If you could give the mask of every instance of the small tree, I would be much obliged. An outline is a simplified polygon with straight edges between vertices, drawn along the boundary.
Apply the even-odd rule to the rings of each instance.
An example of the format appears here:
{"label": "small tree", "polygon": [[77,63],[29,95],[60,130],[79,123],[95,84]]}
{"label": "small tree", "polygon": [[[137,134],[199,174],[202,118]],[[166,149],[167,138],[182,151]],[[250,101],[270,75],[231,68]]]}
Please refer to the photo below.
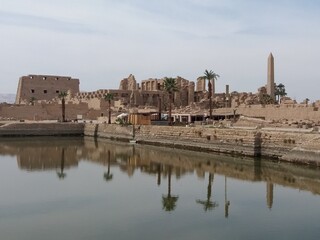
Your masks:
{"label": "small tree", "polygon": [[305,99],[306,106],[308,106],[310,99],[308,98]]}
{"label": "small tree", "polygon": [[62,106],[62,122],[65,122],[66,121],[65,114],[65,98],[67,97],[68,93],[64,91],[63,91],[61,92],[60,92],[58,96],[61,100]]}
{"label": "small tree", "polygon": [[284,84],[280,83],[281,84],[275,85],[275,95],[277,98],[277,102],[280,103],[281,96],[282,97],[283,97],[287,95]]}
{"label": "small tree", "polygon": [[172,126],[172,116],[171,118],[172,112],[173,94],[173,93],[177,91],[178,91],[178,89],[176,85],[176,79],[174,78],[170,78],[166,77],[164,81],[164,87],[165,91],[169,94],[169,112],[168,121],[170,126]]}
{"label": "small tree", "polygon": [[35,97],[31,97],[29,101],[32,106],[34,106],[34,103],[36,99]]}
{"label": "small tree", "polygon": [[113,99],[113,95],[112,93],[108,93],[104,96],[104,100],[108,102],[108,124],[111,124],[111,102]]}

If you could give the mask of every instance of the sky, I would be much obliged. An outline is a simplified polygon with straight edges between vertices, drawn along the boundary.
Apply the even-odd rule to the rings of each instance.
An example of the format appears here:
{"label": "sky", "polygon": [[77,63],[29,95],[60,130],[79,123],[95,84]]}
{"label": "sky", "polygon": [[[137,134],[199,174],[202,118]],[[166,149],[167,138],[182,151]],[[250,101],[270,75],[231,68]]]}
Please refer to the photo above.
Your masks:
{"label": "sky", "polygon": [[215,87],[218,92],[224,92],[226,83],[230,85],[230,91],[247,92],[256,92],[258,88],[265,85],[267,81],[267,59],[271,51],[275,59],[275,81],[285,85],[288,96],[299,101],[307,97],[312,100],[320,99],[318,84],[320,80],[319,62],[320,56],[320,1],[314,0],[159,0],[1,0],[0,7],[0,81],[1,85],[0,93],[16,93],[19,77],[31,74],[62,75],[80,79],[80,91],[94,91],[100,89],[118,89],[120,80],[133,74],[138,82],[151,78],[175,77],[180,76],[191,81],[196,81],[197,77],[202,76],[206,69],[211,70],[220,75]]}

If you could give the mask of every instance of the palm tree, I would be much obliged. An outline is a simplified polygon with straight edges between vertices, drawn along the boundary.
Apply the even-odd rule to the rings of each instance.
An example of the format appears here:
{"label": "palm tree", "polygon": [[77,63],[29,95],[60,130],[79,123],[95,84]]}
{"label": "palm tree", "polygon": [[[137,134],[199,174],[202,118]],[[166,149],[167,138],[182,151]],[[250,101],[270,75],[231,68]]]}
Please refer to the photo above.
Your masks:
{"label": "palm tree", "polygon": [[104,100],[107,101],[108,101],[108,124],[111,124],[111,100],[113,100],[113,95],[112,93],[108,93],[104,96]]}
{"label": "palm tree", "polygon": [[66,121],[65,116],[65,98],[68,94],[67,92],[63,91],[61,91],[58,96],[61,100],[62,106],[62,122],[65,122]]}
{"label": "palm tree", "polygon": [[168,121],[169,119],[169,125],[172,126],[172,117],[171,119],[172,112],[173,94],[174,92],[178,91],[178,89],[176,83],[176,79],[174,78],[170,78],[166,77],[164,81],[164,87],[165,91],[169,94],[169,116]]}
{"label": "palm tree", "polygon": [[108,166],[107,171],[108,172],[104,173],[104,177],[105,181],[109,181],[113,179],[113,175],[114,174],[110,173],[110,150],[108,150]]}
{"label": "palm tree", "polygon": [[213,70],[207,71],[209,70],[205,70],[204,75],[204,76],[200,78],[202,78],[208,80],[208,93],[209,105],[210,115],[210,119],[212,119],[212,97],[215,92],[215,80],[217,80],[220,76],[212,71]]}
{"label": "palm tree", "polygon": [[163,208],[165,211],[171,211],[175,210],[176,206],[176,202],[177,202],[179,197],[177,196],[172,196],[171,193],[171,175],[172,167],[170,166],[168,170],[168,194],[166,196],[162,196],[162,200]]}
{"label": "palm tree", "polygon": [[207,199],[205,200],[196,200],[196,202],[203,205],[205,211],[211,210],[216,207],[218,207],[218,203],[214,201],[215,202],[211,201],[211,193],[212,183],[214,178],[213,174],[209,173],[209,180],[207,190]]}
{"label": "palm tree", "polygon": [[64,179],[66,177],[66,173],[64,173],[64,169],[65,157],[65,148],[62,148],[61,157],[60,168],[60,172],[57,172],[57,175],[59,179]]}
{"label": "palm tree", "polygon": [[285,88],[285,86],[281,83],[277,85],[275,85],[275,95],[277,98],[277,102],[280,103],[281,96],[282,97],[283,97],[287,95]]}

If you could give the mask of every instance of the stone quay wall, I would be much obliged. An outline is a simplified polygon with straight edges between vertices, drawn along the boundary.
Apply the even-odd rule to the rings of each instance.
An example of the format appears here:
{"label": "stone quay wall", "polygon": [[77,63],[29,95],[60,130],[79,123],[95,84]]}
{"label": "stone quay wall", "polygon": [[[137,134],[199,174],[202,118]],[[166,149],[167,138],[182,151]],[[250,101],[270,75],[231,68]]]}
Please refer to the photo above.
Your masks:
{"label": "stone quay wall", "polygon": [[89,136],[99,138],[106,138],[124,141],[135,139],[138,143],[177,148],[200,151],[224,153],[235,155],[252,156],[262,156],[280,160],[313,165],[320,166],[320,132],[311,130],[273,129],[225,128],[213,128],[201,126],[197,127],[179,127],[143,125],[135,126],[124,126],[113,124],[97,123],[46,123],[37,122],[33,123],[9,123],[0,126],[0,137],[11,136],[41,136],[68,135]]}
{"label": "stone quay wall", "polygon": [[[270,157],[270,158],[293,162],[320,166],[320,133],[307,130],[269,129],[251,129],[229,128],[186,127],[154,126],[140,125],[142,126],[135,126],[134,139],[139,143],[155,145],[159,145],[192,150],[232,154],[237,155]],[[85,124],[84,135],[123,140],[127,141],[133,139],[133,126],[126,126],[102,124]]]}
{"label": "stone quay wall", "polygon": [[311,120],[319,123],[320,115],[320,111],[318,107],[313,107],[310,103],[308,106],[300,104],[293,104],[291,105],[267,105],[264,107],[260,105],[242,106],[235,108],[224,108],[214,109],[213,113],[220,114],[229,113],[233,113],[233,109],[235,109],[237,114],[249,117],[255,117],[262,118],[266,120],[281,120],[286,119],[289,121],[300,121]]}
{"label": "stone quay wall", "polygon": [[11,136],[54,136],[75,135],[82,136],[84,132],[84,123],[8,123],[0,126],[0,137]]}
{"label": "stone quay wall", "polygon": [[128,141],[132,139],[133,139],[133,126],[131,125],[127,126],[123,126],[115,124],[108,124],[102,123],[98,124],[94,123],[87,123],[89,124],[85,124],[84,131],[84,135],[87,136],[97,137],[113,139],[123,141]]}

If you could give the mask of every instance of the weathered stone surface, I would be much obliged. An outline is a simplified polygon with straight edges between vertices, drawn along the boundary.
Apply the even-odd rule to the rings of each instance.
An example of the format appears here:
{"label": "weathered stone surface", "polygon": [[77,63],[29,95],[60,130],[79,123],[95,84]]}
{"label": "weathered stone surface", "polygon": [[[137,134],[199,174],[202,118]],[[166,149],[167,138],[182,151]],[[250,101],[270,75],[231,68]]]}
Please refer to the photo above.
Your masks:
{"label": "weathered stone surface", "polygon": [[[283,160],[303,163],[308,164],[320,165],[320,143],[314,141],[319,141],[319,133],[307,132],[275,131],[269,130],[221,128],[187,127],[151,126],[135,126],[135,140],[141,143],[161,145],[178,148],[183,148],[191,150],[209,151],[250,156],[261,156],[270,157]],[[102,125],[98,127],[97,136],[101,137],[123,139],[132,139],[133,135],[132,130],[132,126],[123,127],[115,125]],[[94,125],[85,125],[85,135],[94,135]],[[302,158],[298,159],[296,152],[300,153],[309,152]]]}
{"label": "weathered stone surface", "polygon": [[24,76],[19,79],[18,87],[17,92],[15,104],[19,104],[23,103],[28,104],[31,99],[36,100],[44,100],[49,101],[53,99],[53,98],[57,98],[60,92],[68,92],[69,90],[70,96],[79,92],[79,79],[74,79],[70,77],[66,76],[37,75],[27,75],[29,76]]}
{"label": "weathered stone surface", "polygon": [[50,136],[75,135],[82,136],[84,133],[84,124],[80,123],[10,123],[12,124],[7,124],[0,126],[0,137],[3,136]]}

